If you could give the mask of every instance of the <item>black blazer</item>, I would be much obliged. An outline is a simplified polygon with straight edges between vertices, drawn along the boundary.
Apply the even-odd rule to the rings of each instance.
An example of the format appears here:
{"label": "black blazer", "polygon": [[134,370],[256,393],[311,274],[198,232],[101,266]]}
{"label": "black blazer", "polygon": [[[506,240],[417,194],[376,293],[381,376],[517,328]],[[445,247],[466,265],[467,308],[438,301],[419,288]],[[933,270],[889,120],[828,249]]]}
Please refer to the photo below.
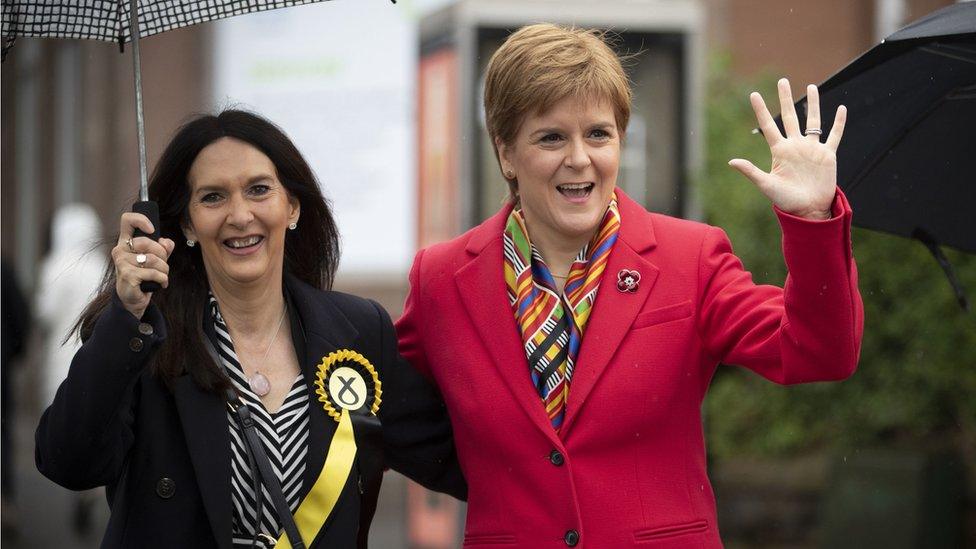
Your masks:
{"label": "black blazer", "polygon": [[[36,465],[42,474],[68,489],[81,490],[106,485],[111,515],[101,547],[173,548],[210,547],[231,548],[231,455],[226,407],[222,398],[199,389],[188,374],[178,378],[171,392],[146,367],[149,358],[165,337],[166,328],[159,310],[150,305],[140,322],[115,298],[98,320],[93,333],[77,353],[52,405],[44,412],[36,433]],[[352,349],[364,355],[378,370],[383,392],[381,409],[383,457],[363,450],[327,524],[322,529],[311,547],[345,548],[364,547],[385,465],[429,487],[464,499],[467,488],[457,464],[450,425],[440,395],[398,355],[392,323],[387,313],[372,301],[336,292],[317,290],[286,274],[285,287],[298,322],[291,322],[301,365],[310,393],[309,447],[303,489],[307,492],[321,471],[336,424],[317,401],[314,385],[316,367],[324,356],[338,349]]]}

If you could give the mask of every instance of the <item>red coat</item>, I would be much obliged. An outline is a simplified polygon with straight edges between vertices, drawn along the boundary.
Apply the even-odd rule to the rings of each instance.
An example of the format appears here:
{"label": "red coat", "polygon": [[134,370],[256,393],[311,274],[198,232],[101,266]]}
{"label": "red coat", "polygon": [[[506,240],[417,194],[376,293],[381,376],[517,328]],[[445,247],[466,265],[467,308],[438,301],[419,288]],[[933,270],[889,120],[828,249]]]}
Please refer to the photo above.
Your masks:
{"label": "red coat", "polygon": [[[521,547],[528,548],[721,547],[714,497],[707,475],[700,405],[718,363],[743,365],[781,384],[844,379],[856,369],[863,326],[863,311],[850,244],[851,207],[838,191],[831,221],[809,221],[776,211],[783,231],[783,251],[790,273],[784,288],[755,285],[736,257],[722,229],[648,212],[618,189],[621,226],[585,332],[570,389],[561,435],[551,429],[540,397],[535,393],[503,275],[503,232],[510,206],[456,239],[422,250],[414,259],[405,311],[396,326],[402,355],[435,380],[443,394],[453,424],[459,458],[469,486],[465,547]],[[636,293],[619,292],[615,282],[621,269],[637,270],[642,276]]]}

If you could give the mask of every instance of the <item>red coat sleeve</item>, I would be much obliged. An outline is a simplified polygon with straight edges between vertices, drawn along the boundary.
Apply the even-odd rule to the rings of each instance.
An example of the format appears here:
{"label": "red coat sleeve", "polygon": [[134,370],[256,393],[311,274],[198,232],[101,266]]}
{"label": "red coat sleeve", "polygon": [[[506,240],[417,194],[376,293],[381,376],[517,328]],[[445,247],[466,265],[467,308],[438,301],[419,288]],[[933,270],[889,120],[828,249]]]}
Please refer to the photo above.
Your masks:
{"label": "red coat sleeve", "polygon": [[838,190],[830,220],[812,221],[796,217],[775,209],[783,234],[782,246],[788,273],[784,288],[755,284],[736,256],[724,231],[712,228],[702,242],[699,278],[700,298],[699,333],[709,354],[722,363],[742,365],[777,383],[786,384],[845,379],[856,370],[863,330],[863,306],[857,286],[857,272],[850,241],[851,209],[845,197]]}
{"label": "red coat sleeve", "polygon": [[398,340],[399,353],[417,370],[427,377],[431,377],[428,362],[423,348],[422,325],[421,318],[423,307],[421,300],[421,287],[420,282],[421,272],[421,264],[424,250],[420,250],[416,255],[409,276],[409,288],[402,315],[395,324],[395,328]]}

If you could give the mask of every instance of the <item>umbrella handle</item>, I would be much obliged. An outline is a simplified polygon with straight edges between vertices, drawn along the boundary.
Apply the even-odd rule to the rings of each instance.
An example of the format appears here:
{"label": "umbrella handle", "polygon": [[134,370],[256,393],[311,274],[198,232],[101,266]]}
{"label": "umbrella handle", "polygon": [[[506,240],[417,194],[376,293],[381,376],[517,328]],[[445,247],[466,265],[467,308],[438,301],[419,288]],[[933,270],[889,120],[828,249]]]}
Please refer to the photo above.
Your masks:
{"label": "umbrella handle", "polygon": [[[133,237],[143,236],[147,237],[155,241],[159,241],[160,233],[159,210],[158,203],[154,201],[147,200],[145,201],[139,201],[133,204],[132,209],[133,212],[142,214],[149,218],[155,231],[151,234],[147,234],[136,228]],[[148,293],[158,291],[161,287],[159,283],[154,281],[143,281],[140,285],[141,292]]]}

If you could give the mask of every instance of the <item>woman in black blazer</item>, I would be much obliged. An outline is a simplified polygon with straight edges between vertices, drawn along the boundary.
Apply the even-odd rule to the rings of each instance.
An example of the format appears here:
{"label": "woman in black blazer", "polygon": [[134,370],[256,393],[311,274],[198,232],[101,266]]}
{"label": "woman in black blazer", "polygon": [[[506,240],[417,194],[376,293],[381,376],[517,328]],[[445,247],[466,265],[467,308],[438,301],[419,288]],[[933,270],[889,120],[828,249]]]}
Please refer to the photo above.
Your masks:
{"label": "woman in black blazer", "polygon": [[[232,110],[190,121],[176,134],[159,161],[150,184],[150,198],[160,204],[159,242],[135,234],[154,231],[146,216],[124,213],[112,265],[103,287],[78,322],[83,345],[73,359],[68,376],[42,418],[36,434],[38,470],[65,488],[80,490],[105,485],[112,513],[102,547],[292,547],[364,548],[385,466],[394,469],[430,488],[464,498],[467,489],[457,465],[450,427],[440,396],[398,356],[392,325],[387,313],[374,302],[329,290],[338,258],[338,236],[329,208],[307,163],[281,129],[254,114]],[[146,294],[139,286],[148,280],[161,284],[162,290]],[[295,521],[284,520],[277,510],[286,507]]]}

